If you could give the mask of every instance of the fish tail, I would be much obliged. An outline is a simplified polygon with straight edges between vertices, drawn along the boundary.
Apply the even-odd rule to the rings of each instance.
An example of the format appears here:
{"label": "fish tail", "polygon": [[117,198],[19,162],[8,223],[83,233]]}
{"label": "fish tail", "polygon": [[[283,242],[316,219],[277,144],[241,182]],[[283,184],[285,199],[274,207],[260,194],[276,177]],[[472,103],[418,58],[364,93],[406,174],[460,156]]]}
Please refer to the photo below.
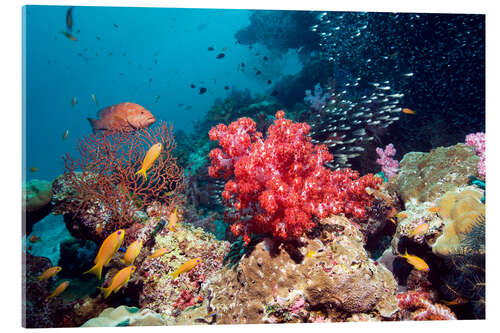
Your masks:
{"label": "fish tail", "polygon": [[110,295],[112,291],[111,287],[106,288],[100,287],[98,287],[99,289],[103,291],[104,295],[105,300]]}
{"label": "fish tail", "polygon": [[172,280],[176,279],[178,277],[179,273],[176,271],[177,272],[170,273]]}
{"label": "fish tail", "polygon": [[83,273],[84,274],[90,273],[96,275],[100,281],[101,279],[102,270],[103,266],[101,265],[97,264],[89,270]]}

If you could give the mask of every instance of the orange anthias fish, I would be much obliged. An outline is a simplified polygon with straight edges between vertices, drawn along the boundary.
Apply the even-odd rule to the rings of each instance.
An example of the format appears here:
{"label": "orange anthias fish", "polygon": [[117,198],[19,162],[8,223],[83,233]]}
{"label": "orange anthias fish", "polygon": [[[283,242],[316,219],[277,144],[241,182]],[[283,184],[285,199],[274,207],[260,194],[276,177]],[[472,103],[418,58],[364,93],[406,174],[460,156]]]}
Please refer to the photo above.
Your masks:
{"label": "orange anthias fish", "polygon": [[156,121],[155,117],[151,114],[152,113],[136,103],[127,102],[121,103],[101,109],[98,113],[98,119],[94,119],[88,118],[89,122],[92,127],[94,132],[101,131],[107,132],[122,131],[128,132],[148,127]]}
{"label": "orange anthias fish", "polygon": [[141,250],[142,246],[142,240],[137,240],[135,241],[129,245],[123,259],[123,263],[127,265],[132,265],[136,258],[139,254]]}
{"label": "orange anthias fish", "polygon": [[160,155],[162,149],[162,145],[161,143],[157,143],[150,147],[150,148],[146,154],[140,169],[135,173],[142,175],[146,180],[147,178],[146,172],[153,166],[153,165],[156,160]]}
{"label": "orange anthias fish", "polygon": [[175,226],[178,221],[178,218],[177,207],[173,210],[175,211],[171,213],[169,217],[169,230],[172,231],[176,231]]}
{"label": "orange anthias fish", "polygon": [[428,209],[428,211],[432,213],[438,213],[440,209],[440,207],[439,206],[435,206]]}
{"label": "orange anthias fish", "polygon": [[411,115],[415,115],[417,113],[413,110],[408,108],[403,108],[402,111],[403,113]]}
{"label": "orange anthias fish", "polygon": [[37,172],[38,170],[38,168],[34,166],[32,166],[29,168],[30,172]]}
{"label": "orange anthias fish", "polygon": [[403,219],[408,218],[408,217],[407,213],[403,212],[400,212],[396,214],[396,217],[399,219]]}
{"label": "orange anthias fish", "polygon": [[111,293],[112,292],[118,292],[122,286],[126,284],[129,281],[132,274],[135,271],[136,267],[134,266],[128,266],[119,271],[112,279],[110,284],[109,287],[105,288],[101,287],[97,287],[100,289],[104,292],[104,298],[106,299]]}
{"label": "orange anthias fish", "polygon": [[195,258],[186,262],[179,267],[175,272],[169,274],[172,276],[172,279],[175,279],[181,274],[189,271],[202,262],[202,259],[200,258]]}
{"label": "orange anthias fish", "polygon": [[84,274],[91,273],[96,275],[100,281],[101,278],[102,270],[103,266],[107,265],[111,259],[113,255],[117,252],[123,242],[125,233],[124,229],[120,229],[109,235],[103,242],[94,261],[95,264],[96,265],[89,270],[83,273]]}
{"label": "orange anthias fish", "polygon": [[65,281],[58,285],[58,287],[45,299],[48,300],[49,300],[59,295],[66,289],[69,284],[69,281]]}
{"label": "orange anthias fish", "polygon": [[41,238],[34,235],[32,235],[29,239],[29,240],[31,243],[35,243],[41,240]]}
{"label": "orange anthias fish", "polygon": [[71,101],[72,107],[74,108],[77,103],[77,98],[75,97],[73,97]]}
{"label": "orange anthias fish", "polygon": [[49,268],[43,272],[39,277],[38,275],[38,281],[48,279],[54,276],[59,272],[60,272],[62,268],[60,266],[57,266]]}
{"label": "orange anthias fish", "polygon": [[73,41],[77,41],[76,37],[75,37],[70,33],[65,31],[61,31],[62,34],[69,39]]}
{"label": "orange anthias fish", "polygon": [[168,249],[166,248],[160,248],[151,254],[147,259],[152,259],[157,258],[167,253],[168,251]]}
{"label": "orange anthias fish", "polygon": [[414,229],[411,233],[410,237],[412,237],[420,235],[425,233],[429,228],[429,224],[427,223],[423,223],[414,228]]}
{"label": "orange anthias fish", "polygon": [[409,255],[406,250],[405,255],[399,255],[403,258],[407,260],[407,262],[414,266],[415,269],[422,271],[429,271],[429,267],[425,261],[419,257],[414,255]]}

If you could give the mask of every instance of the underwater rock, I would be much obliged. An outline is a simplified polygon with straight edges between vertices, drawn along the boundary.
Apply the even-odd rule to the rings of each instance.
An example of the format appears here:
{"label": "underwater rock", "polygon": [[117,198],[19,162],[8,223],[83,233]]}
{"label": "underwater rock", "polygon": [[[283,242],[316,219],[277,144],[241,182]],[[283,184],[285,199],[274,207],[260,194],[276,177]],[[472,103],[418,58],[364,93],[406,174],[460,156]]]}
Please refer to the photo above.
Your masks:
{"label": "underwater rock", "polygon": [[[34,225],[33,228],[32,233],[27,236],[26,244],[28,247],[27,251],[33,255],[48,258],[52,263],[57,264],[60,257],[60,245],[64,242],[73,239],[67,229],[62,216],[50,214],[42,220]],[[33,235],[41,239],[33,243],[29,240]]]}
{"label": "underwater rock", "polygon": [[109,327],[132,326],[160,326],[166,324],[160,315],[148,309],[141,310],[136,307],[130,307],[122,305],[117,308],[107,308],[101,312],[101,313],[98,317],[91,319],[84,323],[81,327]]}
{"label": "underwater rock", "polygon": [[234,269],[225,267],[214,277],[210,279],[207,288],[208,293],[212,299],[211,305],[217,312],[217,324],[279,322],[311,322],[319,319],[334,321],[344,320],[354,314],[369,313],[375,314],[378,320],[389,317],[398,310],[396,297],[397,284],[389,270],[370,259],[363,247],[363,236],[356,226],[344,217],[336,216],[321,220],[316,230],[315,238],[302,237],[300,246],[280,244],[268,238],[257,244],[249,255],[245,255]]}
{"label": "underwater rock", "polygon": [[389,182],[389,188],[395,191],[405,203],[411,199],[415,199],[421,202],[432,201],[442,196],[445,192],[453,190],[458,187],[468,185],[470,175],[478,176],[477,171],[477,166],[479,159],[474,152],[473,148],[460,143],[456,145],[448,147],[440,147],[433,149],[428,153],[418,152],[412,152],[405,154],[403,158],[400,162],[400,170],[397,177],[392,178]]}
{"label": "underwater rock", "polygon": [[53,193],[52,190],[52,186],[50,182],[43,180],[33,179],[24,185],[22,191],[23,198],[22,202],[23,214],[23,233],[30,234],[35,223],[41,220],[47,215],[49,214],[52,208],[51,201]]}
{"label": "underwater rock", "polygon": [[34,256],[29,253],[23,254],[22,294],[22,323],[25,328],[42,328],[71,327],[78,326],[71,314],[73,310],[74,302],[63,301],[63,297],[59,296],[47,302],[45,299],[60,281],[57,280],[57,277],[46,280],[38,281],[37,277],[48,268],[53,265],[48,258]]}

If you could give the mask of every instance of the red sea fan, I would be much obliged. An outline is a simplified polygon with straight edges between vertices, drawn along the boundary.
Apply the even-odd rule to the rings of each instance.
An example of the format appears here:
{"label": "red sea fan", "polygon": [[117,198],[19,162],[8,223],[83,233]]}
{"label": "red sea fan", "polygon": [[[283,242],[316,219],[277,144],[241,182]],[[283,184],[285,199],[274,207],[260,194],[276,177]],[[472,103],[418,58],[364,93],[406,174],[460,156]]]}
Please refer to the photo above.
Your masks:
{"label": "red sea fan", "polygon": [[231,225],[231,230],[236,236],[243,235],[246,245],[250,240],[250,234],[270,234],[274,237],[283,240],[290,240],[298,237],[315,226],[313,216],[322,218],[335,214],[344,214],[349,217],[364,218],[366,213],[366,207],[370,207],[373,199],[366,191],[366,187],[376,188],[383,180],[370,174],[362,177],[355,171],[348,169],[332,171],[324,167],[324,163],[333,158],[324,145],[313,145],[308,135],[310,128],[306,123],[296,123],[284,117],[284,111],[277,111],[275,123],[269,127],[266,139],[260,132],[256,131],[255,122],[249,118],[241,118],[227,126],[220,124],[210,130],[209,135],[210,139],[219,142],[221,147],[210,151],[211,165],[208,170],[211,177],[228,179],[222,196],[226,205],[232,209],[225,216]]}
{"label": "red sea fan", "polygon": [[[119,228],[124,228],[133,224],[135,214],[155,202],[172,207],[180,203],[179,193],[183,191],[184,185],[183,170],[177,166],[176,160],[171,154],[175,144],[171,126],[161,122],[158,126],[147,129],[141,129],[133,133],[117,132],[107,135],[103,133],[92,134],[86,137],[81,138],[78,143],[79,159],[73,159],[68,153],[64,158],[66,179],[73,192],[72,200],[67,205],[66,210],[77,216],[84,217],[90,215],[96,217],[103,229],[105,236]],[[163,146],[163,151],[148,172],[147,180],[136,173],[140,168],[148,149],[157,142],[161,142]]]}

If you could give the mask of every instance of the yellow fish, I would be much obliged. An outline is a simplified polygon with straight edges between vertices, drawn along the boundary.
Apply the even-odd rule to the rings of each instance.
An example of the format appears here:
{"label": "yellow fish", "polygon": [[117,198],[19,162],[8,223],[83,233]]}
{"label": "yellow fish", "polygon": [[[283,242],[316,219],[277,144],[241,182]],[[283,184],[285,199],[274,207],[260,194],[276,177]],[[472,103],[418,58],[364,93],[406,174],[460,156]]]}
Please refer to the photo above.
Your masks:
{"label": "yellow fish", "polygon": [[169,217],[169,230],[172,231],[176,231],[175,226],[178,220],[177,207],[173,210],[175,211],[171,213]]}
{"label": "yellow fish", "polygon": [[423,223],[414,228],[414,229],[411,233],[410,237],[412,237],[420,235],[425,233],[429,228],[429,224],[427,223]]}
{"label": "yellow fish", "polygon": [[60,272],[62,268],[60,266],[57,266],[49,268],[43,272],[39,277],[38,275],[38,281],[48,279],[54,276],[59,272]]}
{"label": "yellow fish", "polygon": [[32,166],[28,169],[32,172],[37,172],[38,170],[38,168],[34,166]]}
{"label": "yellow fish", "polygon": [[101,287],[97,287],[100,289],[104,292],[104,298],[106,299],[111,293],[112,292],[118,292],[122,286],[126,284],[129,281],[132,274],[135,271],[136,267],[134,266],[129,266],[124,268],[117,273],[115,275],[112,279],[110,284],[109,287],[105,288]]}
{"label": "yellow fish", "polygon": [[103,242],[94,261],[95,264],[96,265],[89,270],[83,273],[84,274],[91,273],[96,275],[100,281],[101,278],[102,270],[103,266],[107,265],[111,259],[115,252],[117,252],[123,242],[125,232],[122,228],[109,235]]}
{"label": "yellow fish", "polygon": [[42,240],[41,239],[41,238],[34,235],[32,235],[29,239],[29,240],[31,243],[35,243]]}
{"label": "yellow fish", "polygon": [[148,257],[147,259],[152,259],[157,258],[167,253],[168,251],[168,249],[166,248],[161,248],[157,250],[149,256]]}
{"label": "yellow fish", "polygon": [[175,272],[169,274],[172,275],[172,279],[175,279],[181,274],[189,271],[202,262],[202,259],[200,258],[196,258],[189,260],[180,266]]}
{"label": "yellow fish", "polygon": [[70,33],[65,31],[61,31],[62,34],[69,39],[73,41],[77,41],[76,37],[75,37]]}
{"label": "yellow fish", "polygon": [[419,257],[414,255],[409,255],[406,250],[404,255],[399,255],[403,258],[407,260],[407,262],[414,266],[415,269],[422,271],[429,271],[429,267],[425,261]]}
{"label": "yellow fish", "polygon": [[428,209],[429,212],[434,213],[438,213],[440,209],[440,207],[438,206],[434,206],[436,207],[432,207]]}
{"label": "yellow fish", "polygon": [[399,219],[403,219],[408,218],[408,217],[407,213],[403,212],[398,212],[400,213],[396,214],[396,217]]}
{"label": "yellow fish", "polygon": [[74,108],[77,103],[77,98],[75,97],[73,97],[71,101],[72,107]]}
{"label": "yellow fish", "polygon": [[403,113],[411,115],[415,115],[417,113],[413,110],[408,108],[403,108],[402,111]]}
{"label": "yellow fish", "polygon": [[307,253],[307,257],[309,258],[313,257],[316,252],[311,250]]}
{"label": "yellow fish", "polygon": [[147,178],[146,172],[151,168],[158,157],[159,156],[162,149],[162,145],[161,143],[157,143],[150,147],[150,148],[146,154],[140,170],[135,173],[137,174],[141,174],[146,180]]}
{"label": "yellow fish", "polygon": [[96,99],[96,96],[93,94],[91,94],[91,97],[95,104],[98,105],[98,103]]}
{"label": "yellow fish", "polygon": [[122,261],[124,264],[128,265],[132,265],[134,261],[139,254],[141,250],[142,246],[142,240],[136,240],[136,241],[129,245]]}
{"label": "yellow fish", "polygon": [[467,299],[460,297],[458,297],[450,301],[442,300],[441,299],[441,303],[442,303],[449,306],[452,305],[458,305],[467,303],[468,301]]}
{"label": "yellow fish", "polygon": [[45,299],[48,300],[49,300],[59,295],[66,289],[69,284],[69,281],[65,281],[61,283],[60,283],[56,289]]}

